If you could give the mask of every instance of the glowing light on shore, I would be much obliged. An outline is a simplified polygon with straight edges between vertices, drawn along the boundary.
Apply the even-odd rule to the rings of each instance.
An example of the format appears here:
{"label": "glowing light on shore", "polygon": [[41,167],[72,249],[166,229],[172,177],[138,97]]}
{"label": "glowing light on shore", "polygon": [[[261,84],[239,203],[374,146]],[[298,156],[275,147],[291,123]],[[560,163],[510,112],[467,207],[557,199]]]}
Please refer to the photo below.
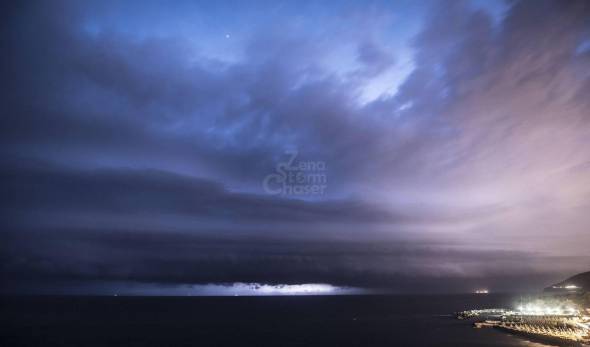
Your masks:
{"label": "glowing light on shore", "polygon": [[558,289],[575,290],[581,288],[575,285],[566,285],[564,286],[554,286],[551,288]]}
{"label": "glowing light on shore", "polygon": [[526,305],[521,305],[517,307],[517,314],[526,315],[538,316],[551,315],[563,315],[568,316],[575,315],[579,315],[579,311],[574,307],[552,306],[533,304],[528,304]]}

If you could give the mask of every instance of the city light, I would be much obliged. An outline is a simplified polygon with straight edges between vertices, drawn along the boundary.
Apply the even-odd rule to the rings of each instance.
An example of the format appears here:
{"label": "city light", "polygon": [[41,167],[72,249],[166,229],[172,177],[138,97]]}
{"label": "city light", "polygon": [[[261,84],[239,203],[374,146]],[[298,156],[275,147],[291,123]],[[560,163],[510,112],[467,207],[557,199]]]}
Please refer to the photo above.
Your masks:
{"label": "city light", "polygon": [[521,304],[513,310],[498,308],[463,311],[457,313],[457,318],[476,320],[473,324],[475,328],[494,327],[514,333],[524,333],[528,335],[544,336],[558,339],[563,341],[581,343],[585,346],[590,342],[590,317],[583,315],[569,300],[540,299]]}
{"label": "city light", "polygon": [[557,289],[576,290],[581,288],[575,285],[566,285],[564,286],[552,286],[552,288]]}
{"label": "city light", "polygon": [[579,311],[575,308],[570,306],[565,307],[563,306],[555,306],[535,304],[528,304],[526,305],[521,305],[517,307],[517,313],[523,315],[543,316],[544,315],[578,315]]}

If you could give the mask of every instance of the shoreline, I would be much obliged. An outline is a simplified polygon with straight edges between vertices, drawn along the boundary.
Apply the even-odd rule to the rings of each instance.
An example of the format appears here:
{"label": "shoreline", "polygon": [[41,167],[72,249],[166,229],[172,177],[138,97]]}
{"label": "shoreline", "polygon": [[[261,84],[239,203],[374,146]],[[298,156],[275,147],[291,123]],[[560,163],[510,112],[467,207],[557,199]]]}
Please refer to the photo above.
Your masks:
{"label": "shoreline", "polygon": [[494,309],[474,310],[463,311],[454,313],[457,319],[471,321],[474,328],[495,328],[516,336],[526,337],[534,341],[543,342],[559,346],[574,346],[579,347],[586,346],[590,346],[590,330],[588,327],[589,317],[583,315],[579,312],[572,311],[568,313],[538,314],[495,308]]}
{"label": "shoreline", "polygon": [[546,343],[557,346],[562,347],[586,347],[590,346],[590,344],[586,344],[582,342],[573,341],[552,336],[540,334],[530,333],[522,331],[518,331],[501,326],[494,326],[494,328],[502,332],[507,334],[512,335],[518,338],[526,338],[531,340],[531,342]]}

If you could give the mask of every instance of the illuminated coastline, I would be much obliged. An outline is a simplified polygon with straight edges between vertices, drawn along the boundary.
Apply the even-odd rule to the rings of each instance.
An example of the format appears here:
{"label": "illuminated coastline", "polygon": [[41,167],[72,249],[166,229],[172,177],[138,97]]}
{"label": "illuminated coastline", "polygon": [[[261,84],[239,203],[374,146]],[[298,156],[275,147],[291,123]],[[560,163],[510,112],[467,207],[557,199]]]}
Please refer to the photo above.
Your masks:
{"label": "illuminated coastline", "polygon": [[[491,327],[519,335],[523,335],[535,339],[548,340],[554,343],[563,344],[590,345],[590,272],[584,272],[571,277],[561,282],[545,288],[542,294],[525,299],[521,298],[512,309],[497,308],[478,310],[469,310],[455,313],[458,319],[472,320],[475,328]],[[476,293],[480,293],[479,289]]]}
{"label": "illuminated coastline", "polygon": [[558,342],[572,342],[584,345],[590,344],[590,309],[582,309],[568,305],[542,305],[530,303],[519,307],[514,310],[500,309],[470,310],[456,313],[458,319],[473,319],[475,328],[491,327],[517,334],[535,338],[548,339]]}

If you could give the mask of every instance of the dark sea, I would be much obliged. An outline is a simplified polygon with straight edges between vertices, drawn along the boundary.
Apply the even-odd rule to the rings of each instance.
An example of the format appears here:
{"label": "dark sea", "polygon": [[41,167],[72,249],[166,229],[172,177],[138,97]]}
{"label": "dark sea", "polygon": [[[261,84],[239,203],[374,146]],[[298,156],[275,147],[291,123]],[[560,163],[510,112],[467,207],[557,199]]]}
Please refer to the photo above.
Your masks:
{"label": "dark sea", "polygon": [[0,309],[0,346],[246,346],[452,346],[545,346],[492,329],[473,329],[470,322],[455,319],[451,314],[458,310],[504,306],[511,304],[517,298],[505,295],[470,295],[414,296],[389,295],[385,296],[293,296],[271,297],[2,297]]}

